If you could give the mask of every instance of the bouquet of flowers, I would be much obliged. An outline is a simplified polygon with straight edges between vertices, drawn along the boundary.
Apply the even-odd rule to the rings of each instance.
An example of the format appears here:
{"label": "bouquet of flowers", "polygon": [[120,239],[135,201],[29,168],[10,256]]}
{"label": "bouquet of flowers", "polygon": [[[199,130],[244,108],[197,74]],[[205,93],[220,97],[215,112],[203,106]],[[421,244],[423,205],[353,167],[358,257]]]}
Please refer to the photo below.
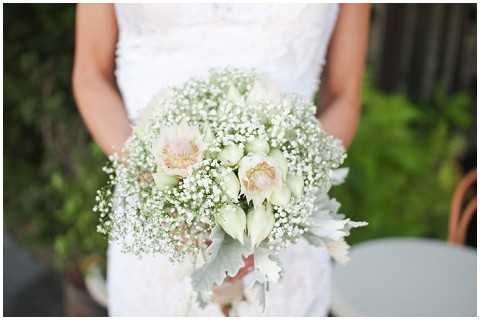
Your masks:
{"label": "bouquet of flowers", "polygon": [[158,94],[144,110],[120,156],[112,156],[110,164],[103,169],[109,176],[108,184],[97,192],[95,211],[99,212],[100,220],[98,231],[107,234],[111,240],[120,242],[125,251],[137,255],[158,253],[167,256],[174,262],[188,261],[193,265],[192,286],[200,303],[209,301],[212,288],[221,284],[227,276],[234,276],[244,264],[243,257],[254,255],[254,268],[250,285],[260,289],[262,301],[269,283],[281,279],[282,268],[277,257],[281,250],[303,237],[313,245],[325,247],[336,260],[343,262],[347,260],[348,246],[344,240],[351,228],[365,225],[365,222],[354,222],[337,213],[340,204],[327,195],[331,186],[340,183],[346,175],[346,169],[337,169],[346,157],[342,143],[323,131],[314,115],[316,110],[314,104],[295,94],[282,94],[271,81],[255,72],[228,68],[212,70],[206,80],[192,79],[180,87],[169,88]]}

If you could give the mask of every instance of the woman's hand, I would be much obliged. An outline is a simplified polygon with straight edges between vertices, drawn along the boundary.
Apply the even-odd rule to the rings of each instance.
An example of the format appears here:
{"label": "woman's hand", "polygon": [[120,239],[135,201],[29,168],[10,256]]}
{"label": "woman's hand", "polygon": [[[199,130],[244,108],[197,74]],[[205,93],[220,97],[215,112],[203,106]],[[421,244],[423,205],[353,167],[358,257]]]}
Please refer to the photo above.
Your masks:
{"label": "woman's hand", "polygon": [[243,258],[245,263],[244,265],[234,277],[227,277],[227,281],[231,283],[233,283],[240,280],[244,277],[250,272],[253,271],[254,267],[254,262],[253,255],[251,255],[245,258]]}
{"label": "woman's hand", "polygon": [[223,284],[213,289],[213,301],[218,304],[222,307],[222,311],[224,315],[228,315],[231,307],[231,304],[236,301],[240,301],[245,298],[243,293],[244,289],[243,283],[241,280],[250,272],[254,269],[254,262],[253,255],[244,258],[244,265],[234,277],[227,277]]}

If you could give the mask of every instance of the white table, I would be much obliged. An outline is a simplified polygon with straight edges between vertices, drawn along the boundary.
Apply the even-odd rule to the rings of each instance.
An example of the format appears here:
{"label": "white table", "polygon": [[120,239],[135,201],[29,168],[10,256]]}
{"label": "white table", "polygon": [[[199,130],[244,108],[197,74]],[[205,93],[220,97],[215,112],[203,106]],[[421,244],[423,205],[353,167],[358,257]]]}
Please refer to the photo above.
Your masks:
{"label": "white table", "polygon": [[389,238],[378,240],[368,241],[353,247],[351,251],[351,261],[346,265],[335,265],[333,269],[332,313],[337,316],[475,316],[477,311],[476,302],[477,277],[476,252],[473,248],[450,245],[444,242],[434,240],[411,238]]}

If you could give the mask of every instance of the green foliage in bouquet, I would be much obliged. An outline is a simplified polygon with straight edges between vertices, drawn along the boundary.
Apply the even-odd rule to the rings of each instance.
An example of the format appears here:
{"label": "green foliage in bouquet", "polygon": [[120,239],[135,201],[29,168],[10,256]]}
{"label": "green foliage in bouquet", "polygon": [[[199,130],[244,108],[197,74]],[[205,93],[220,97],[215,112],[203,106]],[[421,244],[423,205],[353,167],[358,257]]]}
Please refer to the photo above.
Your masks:
{"label": "green foliage in bouquet", "polygon": [[438,90],[434,101],[428,106],[414,104],[403,95],[383,93],[371,87],[366,80],[363,95],[363,112],[356,137],[349,150],[345,166],[350,167],[350,174],[342,187],[333,189],[332,195],[342,203],[342,211],[348,212],[352,219],[369,220],[369,226],[360,232],[351,234],[351,243],[374,238],[392,236],[424,236],[445,239],[449,214],[449,207],[453,189],[461,174],[457,158],[465,146],[465,134],[463,130],[471,125],[471,103],[466,95],[461,94],[446,96],[442,90]]}

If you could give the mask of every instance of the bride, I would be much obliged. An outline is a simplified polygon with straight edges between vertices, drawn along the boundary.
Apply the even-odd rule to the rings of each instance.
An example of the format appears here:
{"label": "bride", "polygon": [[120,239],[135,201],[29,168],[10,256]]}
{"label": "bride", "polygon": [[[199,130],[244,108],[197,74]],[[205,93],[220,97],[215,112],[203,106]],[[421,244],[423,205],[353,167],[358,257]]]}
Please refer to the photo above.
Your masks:
{"label": "bride", "polygon": [[[79,4],[77,8],[75,54],[73,76],[73,88],[78,107],[89,131],[106,154],[118,153],[128,137],[141,109],[157,91],[168,86],[178,85],[192,77],[204,75],[209,68],[227,66],[254,68],[275,80],[284,92],[296,92],[313,98],[315,92],[320,89],[317,115],[325,130],[341,139],[347,147],[354,136],[360,111],[360,92],[367,42],[369,6],[361,4],[140,4]],[[199,308],[193,299],[189,280],[180,267],[173,266],[164,256],[148,256],[140,258],[123,253],[115,244],[111,244],[108,253],[108,277],[109,311],[110,315],[220,315],[227,312],[226,307],[213,302],[204,309]],[[285,251],[281,257],[285,270],[285,278],[270,287],[267,297],[265,315],[292,316],[312,315],[321,316],[328,313],[330,282],[330,263],[327,254],[321,249],[299,242]],[[262,315],[261,308],[252,301],[246,290],[243,299],[231,304],[230,315]],[[225,281],[233,287],[240,285],[254,263],[249,257],[238,275]],[[217,302],[226,297],[229,286],[214,289],[214,295]]]}

